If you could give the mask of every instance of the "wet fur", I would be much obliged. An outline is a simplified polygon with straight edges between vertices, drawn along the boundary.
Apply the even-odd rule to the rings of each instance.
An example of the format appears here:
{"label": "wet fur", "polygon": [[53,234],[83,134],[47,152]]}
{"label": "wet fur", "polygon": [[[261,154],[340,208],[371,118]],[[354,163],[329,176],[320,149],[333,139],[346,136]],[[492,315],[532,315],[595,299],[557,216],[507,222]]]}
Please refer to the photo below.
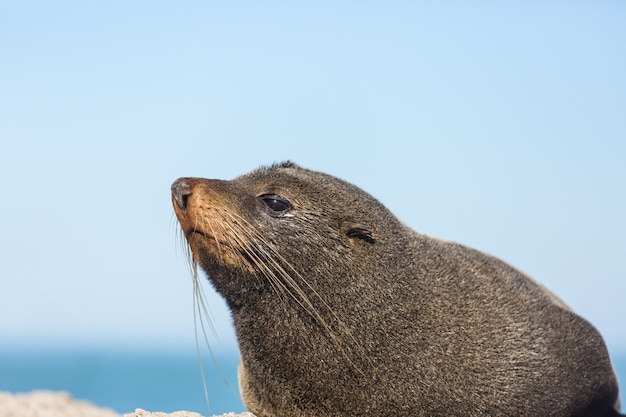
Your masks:
{"label": "wet fur", "polygon": [[[174,198],[174,207],[194,258],[226,301],[233,315],[241,353],[240,386],[246,407],[260,417],[389,416],[616,416],[617,384],[602,338],[592,326],[569,310],[560,300],[531,279],[496,258],[462,246],[424,236],[405,226],[375,199],[353,185],[333,177],[287,163],[257,170],[231,181],[186,179],[189,190],[183,205]],[[266,194],[278,195],[290,201],[292,209],[279,218],[272,215],[258,198]]]}

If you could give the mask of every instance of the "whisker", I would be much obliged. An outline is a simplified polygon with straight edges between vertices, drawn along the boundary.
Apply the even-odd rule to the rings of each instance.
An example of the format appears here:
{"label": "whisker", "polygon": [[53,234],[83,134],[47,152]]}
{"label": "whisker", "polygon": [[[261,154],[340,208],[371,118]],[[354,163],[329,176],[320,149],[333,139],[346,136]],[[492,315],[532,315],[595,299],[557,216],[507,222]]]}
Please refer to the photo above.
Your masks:
{"label": "whisker", "polygon": [[[232,221],[224,221],[229,227],[233,228],[232,224],[237,224],[243,233],[238,233],[236,229],[232,235],[238,237],[241,245],[249,256],[252,255],[256,265],[274,288],[287,295],[297,302],[300,306],[319,322],[352,365],[356,366],[348,356],[343,345],[347,342],[338,335],[343,334],[352,339],[352,343],[366,360],[370,362],[369,358],[343,322],[334,311],[311,285],[261,234],[245,219],[238,215],[226,212]],[[339,333],[335,332],[330,325],[320,314],[302,288],[291,275],[282,265],[286,266],[300,282],[304,284],[322,304],[325,309],[330,313],[340,331]],[[259,242],[259,245],[252,246],[249,242]],[[239,238],[239,236],[247,236],[247,239]]]}
{"label": "whisker", "polygon": [[221,248],[220,239],[219,239],[214,227],[213,228],[213,223],[207,216],[203,216],[202,219],[203,223],[207,225],[211,231],[211,233],[214,237],[218,252],[220,258],[223,258],[223,254]]}
{"label": "whisker", "polygon": [[247,256],[253,261],[256,268],[250,269],[256,274],[258,270],[266,277],[279,296],[284,300],[284,294],[288,293],[293,299],[297,299],[286,284],[276,277],[272,270],[262,259],[257,252],[261,252],[267,260],[272,260],[270,256],[265,252],[261,246],[254,246],[249,242],[254,241],[254,237],[251,239],[245,239],[241,236],[251,237],[249,232],[245,228],[240,226],[242,230],[236,230],[232,224],[233,223],[227,221],[226,223],[233,231],[232,237],[242,249]]}
{"label": "whisker", "polygon": [[[201,370],[205,392],[207,391],[205,375],[201,357],[201,353],[199,343],[197,322],[199,322],[205,345],[209,352],[212,361],[218,374],[227,387],[234,395],[238,397],[238,395],[231,385],[220,367],[207,335],[204,317],[206,317],[210,327],[211,331],[216,339],[218,339],[218,337],[212,322],[208,316],[207,305],[204,299],[204,292],[200,283],[198,282],[194,287],[194,303],[196,307],[194,317],[194,324],[196,348],[201,369]],[[198,298],[202,299],[199,302]]]}
{"label": "whisker", "polygon": [[208,348],[212,358],[213,358],[213,354],[210,345],[206,339],[206,333],[204,329],[204,324],[202,320],[202,314],[198,312],[198,299],[199,295],[196,289],[197,288],[196,279],[194,279],[194,327],[195,341],[197,356],[199,364],[203,386],[203,390],[207,407],[207,415],[211,415],[210,410],[210,402],[208,393],[208,389],[202,359],[199,343],[197,321],[200,320],[207,347]]}

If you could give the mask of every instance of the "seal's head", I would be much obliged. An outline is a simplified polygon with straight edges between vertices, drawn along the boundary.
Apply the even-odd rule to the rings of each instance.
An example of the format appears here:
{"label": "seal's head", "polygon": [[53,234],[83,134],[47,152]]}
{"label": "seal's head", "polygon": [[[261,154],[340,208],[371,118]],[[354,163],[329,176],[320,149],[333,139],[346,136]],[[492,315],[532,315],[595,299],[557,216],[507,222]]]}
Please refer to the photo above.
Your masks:
{"label": "seal's head", "polygon": [[[301,303],[308,303],[314,289],[327,284],[327,276],[332,275],[335,287],[338,280],[361,276],[363,271],[371,273],[372,256],[379,257],[382,265],[388,260],[381,239],[388,239],[391,231],[405,228],[379,202],[358,188],[337,178],[311,171],[288,162],[259,169],[230,181],[195,178],[179,178],[172,186],[172,196],[175,212],[192,251],[194,260],[206,271],[214,285],[232,307],[244,304],[248,305],[267,291],[294,296]],[[366,255],[369,260],[363,261],[359,258]]]}

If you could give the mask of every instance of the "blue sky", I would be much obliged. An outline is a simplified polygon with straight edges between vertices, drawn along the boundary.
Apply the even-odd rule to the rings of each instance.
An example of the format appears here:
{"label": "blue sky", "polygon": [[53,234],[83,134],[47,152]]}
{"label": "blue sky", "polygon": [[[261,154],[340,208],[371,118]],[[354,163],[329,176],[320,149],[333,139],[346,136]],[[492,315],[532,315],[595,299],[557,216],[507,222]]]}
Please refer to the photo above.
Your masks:
{"label": "blue sky", "polygon": [[[0,236],[0,346],[45,346],[179,349],[193,345],[192,283],[184,257],[176,242],[176,226],[169,194],[170,183],[182,175],[229,179],[261,165],[285,159],[350,180],[374,195],[419,232],[467,244],[500,257],[541,281],[602,331],[612,351],[626,350],[626,191],[626,3],[615,1],[583,2],[314,2],[280,2],[4,1],[0,3],[0,161],[3,231]],[[222,347],[232,348],[234,341],[227,313],[218,295],[208,292]]]}

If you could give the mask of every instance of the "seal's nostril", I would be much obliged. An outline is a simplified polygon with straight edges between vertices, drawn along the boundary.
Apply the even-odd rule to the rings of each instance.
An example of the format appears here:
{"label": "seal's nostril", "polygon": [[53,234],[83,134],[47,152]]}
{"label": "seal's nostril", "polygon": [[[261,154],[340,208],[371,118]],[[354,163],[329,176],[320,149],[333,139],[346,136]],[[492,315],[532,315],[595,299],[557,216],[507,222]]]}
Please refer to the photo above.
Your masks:
{"label": "seal's nostril", "polygon": [[172,194],[177,204],[180,209],[185,210],[187,206],[188,197],[190,196],[192,187],[191,182],[189,178],[179,178],[172,184],[171,189]]}

